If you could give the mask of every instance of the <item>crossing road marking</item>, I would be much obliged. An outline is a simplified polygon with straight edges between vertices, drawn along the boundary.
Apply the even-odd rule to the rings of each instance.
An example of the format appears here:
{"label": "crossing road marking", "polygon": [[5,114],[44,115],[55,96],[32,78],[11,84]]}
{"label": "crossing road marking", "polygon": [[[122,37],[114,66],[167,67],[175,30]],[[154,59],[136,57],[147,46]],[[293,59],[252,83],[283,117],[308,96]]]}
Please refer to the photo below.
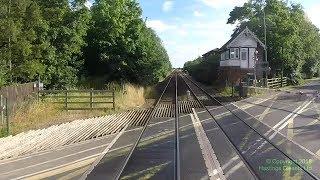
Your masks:
{"label": "crossing road marking", "polygon": [[217,179],[224,180],[226,179],[223,173],[223,171],[213,149],[209,140],[198,117],[196,111],[192,107],[193,114],[190,114],[194,127],[198,141],[199,142],[203,157],[204,158],[207,169],[210,179],[211,180],[215,180]]}
{"label": "crossing road marking", "polygon": [[71,173],[66,175],[59,178],[57,179],[60,180],[69,180],[78,176],[82,174],[86,171],[88,167],[86,166],[87,167],[79,168],[81,169],[75,171]]}
{"label": "crossing road marking", "polygon": [[14,173],[18,171],[25,170],[29,169],[33,167],[39,166],[52,162],[59,160],[61,160],[69,157],[78,155],[85,152],[90,152],[90,151],[105,147],[106,146],[109,144],[105,144],[103,145],[97,146],[89,149],[85,149],[85,150],[74,153],[59,157],[60,158],[51,159],[39,163],[33,164],[32,165],[21,168],[16,169],[9,171],[3,172],[5,173],[0,173],[1,176],[4,176],[5,175]]}
{"label": "crossing road marking", "polygon": [[121,131],[112,141],[107,147],[95,160],[90,167],[83,175],[80,179],[83,180],[85,180],[87,177],[95,167],[108,152],[111,148],[121,136],[125,131],[128,127],[128,125],[126,125]]}
{"label": "crossing road marking", "polygon": [[303,104],[296,108],[294,111],[289,114],[275,125],[272,127],[272,129],[271,129],[264,134],[266,136],[270,135],[270,134],[273,130],[274,129],[276,129],[280,126],[288,121],[288,120],[292,115],[297,113],[308,101],[308,100],[304,102],[303,103]]}
{"label": "crossing road marking", "polygon": [[[272,127],[267,124],[263,122],[260,123],[262,123],[271,129],[266,133],[263,135],[267,138],[270,139],[270,140],[274,138],[274,136],[278,133],[285,137],[287,137],[281,133],[277,128]],[[315,99],[312,99],[311,102],[306,101],[300,106],[296,109],[293,111],[297,112],[298,110],[298,113],[295,114],[297,115],[301,114],[300,113],[305,111],[307,106],[311,104],[310,103]],[[319,155],[318,155],[301,145],[293,141],[292,142],[292,143],[298,146],[307,152],[312,155],[316,158],[319,159]],[[263,138],[260,138],[256,140],[256,141],[252,146],[252,147],[259,143],[262,144],[257,148],[260,149],[266,144],[267,144],[267,141],[263,141],[262,142]],[[268,136],[273,130],[274,131],[274,135],[273,133],[269,138]],[[274,125],[278,127],[285,122],[284,120],[281,124],[277,125]],[[252,114],[247,113],[247,114],[256,119],[257,118],[251,115]],[[234,104],[238,109],[242,109],[241,108]],[[284,119],[288,120],[291,116],[290,117],[286,118],[288,117],[284,118]],[[301,111],[299,111],[300,109],[301,108],[302,108]],[[320,151],[319,149],[319,153],[320,155]],[[247,152],[249,150],[248,148]]]}
{"label": "crossing road marking", "polygon": [[[276,135],[278,133],[287,126],[290,122],[291,120],[292,122],[292,124],[295,117],[296,117],[306,109],[311,103],[314,99],[313,99],[308,102],[309,101],[306,101],[303,103],[304,105],[299,106],[294,112],[290,113],[290,114],[276,125],[272,128],[277,130],[271,135],[270,135],[269,139],[273,139]],[[272,131],[270,128],[270,132]],[[281,126],[278,128],[276,127]],[[266,134],[268,135],[271,133]],[[291,116],[288,116],[290,115],[291,113]]]}
{"label": "crossing road marking", "polygon": [[98,155],[97,153],[96,155],[94,155],[84,158],[78,160],[64,165],[48,169],[40,172],[30,174],[23,176],[17,177],[14,179],[24,179],[31,180],[38,179],[42,179],[66,172],[77,168],[86,166],[90,164],[95,160]]}

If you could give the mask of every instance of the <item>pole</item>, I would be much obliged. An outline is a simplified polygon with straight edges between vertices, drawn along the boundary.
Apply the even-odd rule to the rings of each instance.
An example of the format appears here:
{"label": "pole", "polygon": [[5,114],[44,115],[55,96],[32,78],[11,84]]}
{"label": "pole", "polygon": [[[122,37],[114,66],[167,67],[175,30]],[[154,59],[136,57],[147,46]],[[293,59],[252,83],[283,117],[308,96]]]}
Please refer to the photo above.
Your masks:
{"label": "pole", "polygon": [[38,75],[38,78],[37,89],[38,87],[37,92],[38,90],[37,95],[38,93],[37,99],[39,103],[40,101],[40,75]]}
{"label": "pole", "polygon": [[267,41],[266,26],[266,17],[265,10],[266,4],[264,8],[263,6],[263,12],[264,26],[264,39],[265,43],[264,41],[265,45],[265,61],[268,62],[268,58],[267,45]]}
{"label": "pole", "polygon": [[[282,58],[281,71],[281,87],[283,87],[283,76],[284,72],[283,74],[284,70],[283,64],[283,60]],[[281,47],[281,52],[283,57],[283,47]]]}
{"label": "pole", "polygon": [[113,99],[113,110],[115,110],[115,93],[114,89],[112,93]]}
{"label": "pole", "polygon": [[[12,67],[11,52],[11,32],[10,33],[8,38],[8,42],[9,58],[9,68],[10,72],[9,75],[10,73],[9,77],[10,75],[10,80],[11,84],[13,82],[12,77]],[[7,18],[9,21],[9,31],[11,31],[11,23],[11,19],[8,17],[11,17],[11,0],[9,0],[8,11]]]}
{"label": "pole", "polygon": [[65,93],[65,108],[68,112],[68,90],[66,90]]}
{"label": "pole", "polygon": [[91,89],[90,92],[90,108],[92,111],[93,107],[93,89]]}
{"label": "pole", "polygon": [[234,97],[234,83],[232,83],[232,93],[231,97]]}
{"label": "pole", "polygon": [[0,108],[1,114],[1,124],[4,124],[4,108],[3,95],[0,95],[0,106],[1,110]]}
{"label": "pole", "polygon": [[256,87],[257,77],[256,73],[257,59],[257,52],[258,54],[257,49],[254,54],[254,87]]}
{"label": "pole", "polygon": [[6,120],[7,124],[6,122],[7,126],[7,135],[11,134],[10,133],[10,128],[9,117],[8,104],[8,100],[9,99],[5,98],[5,104],[6,116]]}

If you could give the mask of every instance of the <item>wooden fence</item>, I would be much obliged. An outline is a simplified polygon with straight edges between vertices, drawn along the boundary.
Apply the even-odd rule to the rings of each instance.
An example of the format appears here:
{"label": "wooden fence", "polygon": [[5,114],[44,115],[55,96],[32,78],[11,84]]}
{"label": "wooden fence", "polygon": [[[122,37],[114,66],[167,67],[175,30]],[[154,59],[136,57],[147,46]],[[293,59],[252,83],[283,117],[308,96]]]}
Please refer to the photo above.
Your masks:
{"label": "wooden fence", "polygon": [[4,136],[6,134],[4,133],[5,131],[8,136],[10,132],[9,127],[9,119],[8,106],[8,102],[7,98],[6,98],[2,95],[0,95],[0,137]]}
{"label": "wooden fence", "polygon": [[266,83],[268,88],[278,88],[282,87],[287,86],[287,82],[288,78],[286,77],[282,77],[284,78],[277,78],[267,79],[267,83]]}
{"label": "wooden fence", "polygon": [[42,90],[38,92],[38,100],[51,102],[64,105],[65,110],[96,110],[115,109],[115,93],[114,91],[104,90]]}
{"label": "wooden fence", "polygon": [[14,114],[19,107],[19,106],[23,101],[27,100],[31,97],[32,97],[37,94],[38,88],[36,87],[36,83],[31,82],[31,83],[20,84],[8,86],[0,88],[0,95],[7,99],[8,105],[9,114]]}

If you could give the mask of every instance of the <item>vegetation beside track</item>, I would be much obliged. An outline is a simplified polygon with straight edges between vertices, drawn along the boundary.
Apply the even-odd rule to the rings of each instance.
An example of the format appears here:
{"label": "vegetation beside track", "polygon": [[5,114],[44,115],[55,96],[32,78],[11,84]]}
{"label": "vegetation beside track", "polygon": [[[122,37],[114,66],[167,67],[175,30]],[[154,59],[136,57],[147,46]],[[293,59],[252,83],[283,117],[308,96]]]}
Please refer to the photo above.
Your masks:
{"label": "vegetation beside track", "polygon": [[[149,107],[153,103],[152,99],[156,96],[156,93],[153,86],[144,87],[130,84],[126,84],[124,92],[120,90],[116,91],[115,96],[116,104],[116,109],[112,110],[111,108],[107,110],[79,111],[65,111],[62,104],[55,104],[48,102],[39,102],[34,98],[19,105],[19,108],[16,113],[11,116],[10,121],[10,127],[11,135],[13,135],[30,130],[45,128],[50,126],[68,122],[79,119],[83,119],[117,113],[123,112],[124,111],[142,107],[145,108]],[[2,128],[0,128],[0,138],[6,135],[5,128],[2,133]]]}
{"label": "vegetation beside track", "polygon": [[218,69],[220,65],[220,56],[214,55],[212,55],[205,60],[201,57],[196,58],[195,60],[186,62],[184,65],[184,70],[187,70],[190,75],[197,81],[208,85],[217,84],[218,74]]}
{"label": "vegetation beside track", "polygon": [[171,70],[171,65],[166,51],[155,31],[147,27],[146,22],[142,17],[142,10],[138,2],[130,0],[96,0],[90,8],[86,6],[87,1],[81,0],[54,0],[50,1],[42,0],[0,0],[0,7],[1,11],[0,22],[1,31],[0,38],[0,87],[11,84],[37,81],[39,76],[47,89],[56,89],[77,87],[80,82],[90,82],[94,79],[101,80],[103,84],[113,81],[121,81],[144,85],[154,84],[166,77]]}
{"label": "vegetation beside track", "polygon": [[[247,26],[251,30],[257,35],[260,40],[264,40],[264,35],[263,26],[264,22],[263,13],[264,11],[266,17],[268,61],[270,64],[272,76],[280,76],[282,71],[284,76],[290,78],[294,84],[303,84],[305,79],[316,77],[320,77],[320,35],[319,30],[307,17],[306,13],[301,5],[295,3],[291,4],[287,4],[283,1],[275,0],[268,0],[265,5],[264,2],[266,1],[255,0],[245,3],[240,7],[235,7],[231,12],[227,24],[237,24],[237,28],[235,30],[235,35],[238,30]],[[203,60],[201,57],[194,60],[187,62],[184,68],[198,81],[209,84],[215,81],[217,76],[217,68],[210,68],[210,63],[214,63],[211,59],[207,60]]]}

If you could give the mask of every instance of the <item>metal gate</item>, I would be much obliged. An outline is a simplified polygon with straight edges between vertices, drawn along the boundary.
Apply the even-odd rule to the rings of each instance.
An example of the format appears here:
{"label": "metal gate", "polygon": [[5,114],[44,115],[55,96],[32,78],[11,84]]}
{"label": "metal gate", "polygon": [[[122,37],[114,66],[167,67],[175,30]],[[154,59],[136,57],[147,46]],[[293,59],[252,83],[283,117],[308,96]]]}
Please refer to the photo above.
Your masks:
{"label": "metal gate", "polygon": [[0,95],[0,137],[7,135],[9,135],[10,132],[9,127],[9,115],[8,106],[8,102],[7,98],[6,98],[2,95]]}

